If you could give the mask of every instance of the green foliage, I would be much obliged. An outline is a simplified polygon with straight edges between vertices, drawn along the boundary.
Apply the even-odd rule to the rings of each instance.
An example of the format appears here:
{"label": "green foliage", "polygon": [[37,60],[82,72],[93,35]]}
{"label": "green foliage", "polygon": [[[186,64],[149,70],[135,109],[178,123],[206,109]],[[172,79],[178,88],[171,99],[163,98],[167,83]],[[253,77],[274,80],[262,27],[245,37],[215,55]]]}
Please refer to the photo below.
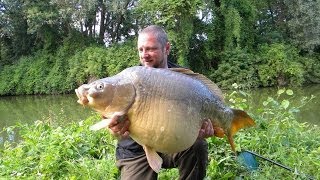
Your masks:
{"label": "green foliage", "polygon": [[229,8],[226,15],[225,14],[226,20],[226,31],[225,48],[226,50],[239,49],[240,47],[240,36],[241,20],[242,20],[238,11],[234,8]]}
{"label": "green foliage", "polygon": [[45,25],[54,25],[58,20],[59,15],[57,9],[54,5],[50,3],[50,0],[34,1],[29,0],[25,0],[23,3],[25,8],[24,10],[25,10],[26,19],[28,19],[28,26],[29,24],[28,31],[31,32],[36,32],[40,30],[41,32],[41,28]]}
{"label": "green foliage", "polygon": [[253,3],[249,0],[241,0],[243,1],[235,0],[228,0],[226,1],[222,1],[221,10],[223,14],[225,27],[224,34],[225,41],[224,42],[224,51],[230,51],[235,49],[246,48],[251,50],[253,49],[255,29],[251,28],[256,22],[256,12],[257,14],[256,8]]}
{"label": "green foliage", "polygon": [[1,68],[0,75],[1,79],[0,80],[0,95],[3,95],[8,94],[13,91],[14,87],[15,86],[13,82],[15,78],[14,76],[13,78],[14,71],[14,67],[12,66],[4,66],[2,70]]}
{"label": "green foliage", "polygon": [[298,47],[305,51],[312,52],[316,51],[319,46],[320,36],[320,16],[318,12],[320,11],[320,1],[302,1],[304,0],[290,1],[287,0],[283,2],[288,8],[288,13],[290,14],[290,18],[288,20],[289,32],[291,33],[291,37],[290,42],[294,43]]}
{"label": "green foliage", "polygon": [[33,125],[21,125],[6,128],[4,132],[18,136],[14,133],[18,130],[21,141],[17,143],[5,141],[0,150],[0,166],[1,170],[0,175],[3,178],[29,178],[54,179],[58,178],[73,179],[79,177],[86,179],[90,179],[94,178],[101,179],[115,179],[119,172],[115,166],[114,152],[116,140],[106,131],[91,132],[88,127],[100,118],[95,115],[85,121],[78,123],[72,123],[64,127],[55,127],[45,122],[38,121]]}
{"label": "green foliage", "polygon": [[257,76],[255,68],[255,59],[254,55],[251,54],[244,51],[237,50],[239,51],[230,51],[223,54],[221,63],[218,67],[218,69],[213,72],[210,76],[211,79],[215,82],[222,88],[231,88],[234,83],[237,83],[240,88],[244,88],[257,87],[260,85]]}
{"label": "green foliage", "polygon": [[106,48],[94,46],[88,47],[84,51],[76,53],[69,61],[70,68],[68,72],[67,78],[67,82],[71,83],[76,82],[78,86],[80,84],[100,78],[114,75],[122,70],[126,68],[134,65],[138,65],[139,60],[136,51],[136,49],[132,41],[131,43],[123,44]]}
{"label": "green foliage", "polygon": [[52,94],[73,92],[78,86],[89,81],[117,74],[122,70],[131,66],[138,65],[139,60],[136,51],[135,45],[133,45],[133,41],[113,46],[106,48],[101,46],[93,45],[86,47],[87,39],[81,39],[82,36],[75,36],[65,41],[55,55],[46,51],[40,51],[31,56],[21,58],[17,64],[11,66],[7,66],[2,70],[0,72],[0,95],[37,94]]}
{"label": "green foliage", "polygon": [[261,81],[263,86],[278,86],[289,85],[296,86],[300,85],[305,81],[304,76],[304,69],[300,61],[301,61],[297,51],[294,47],[282,44],[276,44],[269,45],[263,45],[261,48],[260,55],[261,61],[259,64],[258,69],[259,77]]}
{"label": "green foliage", "polygon": [[[298,123],[295,119],[295,114],[299,108],[291,104],[289,99],[295,97],[292,90],[280,89],[275,97],[266,97],[266,100],[262,103],[261,108],[253,107],[249,107],[246,102],[250,99],[250,94],[237,90],[231,93],[227,96],[228,102],[233,108],[245,109],[255,120],[256,126],[237,133],[235,137],[236,149],[239,151],[244,149],[256,152],[261,155],[285,165],[297,171],[298,172],[294,173],[284,169],[262,159],[256,158],[259,165],[259,169],[254,171],[248,169],[239,162],[231,151],[230,147],[225,139],[212,138],[208,140],[211,160],[208,168],[207,175],[210,179],[233,179],[238,178],[243,179],[272,179],[276,177],[280,179],[307,179],[307,175],[312,176],[317,180],[320,176],[318,170],[320,167],[319,160],[320,154],[319,127],[309,125],[305,123]],[[309,102],[312,98],[303,99],[299,105],[302,106]]]}
{"label": "green foliage", "polygon": [[[7,94],[15,95],[22,94],[41,94],[46,92],[46,88],[43,83],[48,73],[50,65],[51,67],[52,56],[44,52],[39,52],[33,57],[22,57],[17,65],[10,66],[6,66],[0,75],[1,75],[0,84],[1,90],[2,90],[0,94],[4,95]],[[8,81],[6,80],[11,79]]]}
{"label": "green foliage", "polygon": [[109,48],[108,49],[108,55],[106,58],[107,63],[103,65],[106,66],[107,71],[110,76],[114,75],[118,73],[124,69],[129,67],[139,65],[139,59],[137,53],[136,44],[136,40],[134,40],[123,44],[121,44],[113,46]]}
{"label": "green foliage", "polygon": [[[201,73],[209,75],[223,87],[229,87],[236,82],[242,87],[301,85],[305,83],[319,83],[319,27],[319,15],[316,14],[319,2],[311,1],[303,1],[291,2],[238,0],[214,1],[193,0],[189,1],[170,0],[166,1],[125,1],[92,0],[77,2],[71,2],[55,0],[34,1],[28,0],[3,0],[0,4],[0,76],[0,94],[69,93],[80,84],[98,78],[115,74],[129,65],[137,65],[134,39],[142,27],[151,24],[157,24],[163,26],[168,33],[172,46],[170,60]],[[15,68],[3,67],[10,64]],[[108,44],[108,48],[104,50],[103,45]],[[294,46],[286,45],[290,41]]]}
{"label": "green foliage", "polygon": [[[206,42],[207,40],[206,41],[207,38],[203,35],[206,31],[206,26],[204,22],[202,22],[198,19],[194,19],[194,24],[193,33],[196,36],[192,36],[190,40],[190,44],[193,48],[190,49],[188,54],[189,64],[190,67],[193,71],[204,74],[207,74],[209,69],[211,69],[210,59],[208,57],[207,53],[211,53],[212,52],[206,49],[208,46]],[[175,49],[171,49],[171,54],[174,54]]]}
{"label": "green foliage", "polygon": [[320,56],[313,57],[311,56],[309,57],[302,57],[300,60],[300,61],[303,65],[306,72],[305,78],[308,84],[309,83],[320,83]]}
{"label": "green foliage", "polygon": [[70,58],[69,63],[70,68],[68,72],[67,81],[67,82],[71,83],[72,82],[76,82],[78,86],[79,85],[91,79],[96,79],[100,76],[107,76],[107,72],[103,65],[107,62],[104,60],[107,54],[104,48],[91,46],[82,51],[77,52],[74,56]]}
{"label": "green foliage", "polygon": [[90,44],[90,40],[89,40],[81,34],[77,32],[76,32],[69,34],[68,38],[64,39],[64,43],[63,44],[58,50],[55,55],[53,64],[52,68],[49,73],[46,77],[45,79],[45,83],[47,88],[47,93],[55,94],[60,93],[58,94],[65,93],[71,91],[74,87],[74,81],[66,81],[66,79],[68,75],[69,67],[69,63],[70,59],[72,59],[75,54],[81,52]]}
{"label": "green foliage", "polygon": [[303,57],[299,55],[297,49],[288,45],[275,43],[277,44],[265,45],[261,46],[259,55],[255,55],[242,50],[225,51],[221,56],[222,60],[217,69],[211,73],[210,78],[222,88],[231,88],[233,83],[237,83],[240,88],[247,88],[263,86],[265,87],[272,86],[283,86],[287,85],[292,86],[300,86],[308,80],[310,82],[318,82],[319,76],[317,73],[319,64],[317,59]]}
{"label": "green foliage", "polygon": [[13,64],[16,60],[22,56],[30,54],[32,49],[34,36],[27,33],[28,26],[27,21],[25,17],[23,4],[23,0],[2,0],[0,3],[0,34],[1,52],[0,65],[3,64],[8,65]]}

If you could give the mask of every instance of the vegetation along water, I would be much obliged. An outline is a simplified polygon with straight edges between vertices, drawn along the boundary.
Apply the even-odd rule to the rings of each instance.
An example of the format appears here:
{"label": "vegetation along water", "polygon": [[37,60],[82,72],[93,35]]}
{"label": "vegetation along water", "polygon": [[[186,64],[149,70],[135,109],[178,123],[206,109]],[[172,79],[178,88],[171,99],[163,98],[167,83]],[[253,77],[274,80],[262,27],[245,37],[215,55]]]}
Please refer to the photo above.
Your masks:
{"label": "vegetation along water", "polygon": [[[151,24],[156,24],[164,27],[168,33],[171,44],[170,60],[205,75],[224,89],[231,89],[237,83],[237,91],[230,90],[226,91],[229,105],[246,110],[257,122],[256,128],[251,128],[245,134],[240,131],[235,138],[238,150],[243,149],[251,150],[297,170],[293,173],[271,165],[259,158],[259,170],[250,171],[236,161],[225,139],[208,138],[210,149],[210,162],[206,179],[308,179],[307,174],[320,180],[319,113],[319,87],[320,79],[320,12],[320,1],[291,1],[217,0],[213,1],[197,0],[182,1],[172,0],[121,0],[117,1],[105,0],[76,1],[76,3],[53,0],[34,1],[26,0],[2,0],[0,6],[0,124],[2,129],[0,139],[0,179],[76,179],[80,177],[84,179],[116,179],[119,175],[114,163],[114,139],[105,131],[91,133],[87,127],[100,119],[89,110],[74,104],[74,89],[83,83],[116,74],[125,68],[137,65],[138,59],[136,44],[136,36],[140,29]],[[160,179],[172,179],[177,177],[177,172],[173,170],[160,172]],[[275,87],[293,87],[293,91],[276,89]],[[243,92],[239,89],[250,89]],[[17,127],[15,122],[21,122]]]}

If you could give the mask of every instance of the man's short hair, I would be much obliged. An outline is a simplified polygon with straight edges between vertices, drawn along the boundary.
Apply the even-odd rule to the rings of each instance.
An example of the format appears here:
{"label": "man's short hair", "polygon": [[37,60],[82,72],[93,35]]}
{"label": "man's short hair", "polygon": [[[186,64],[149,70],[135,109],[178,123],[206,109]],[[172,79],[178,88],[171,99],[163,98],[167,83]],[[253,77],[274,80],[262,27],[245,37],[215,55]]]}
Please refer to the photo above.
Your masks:
{"label": "man's short hair", "polygon": [[167,34],[162,27],[155,25],[150,25],[143,29],[139,32],[139,35],[144,34],[148,34],[150,33],[154,35],[159,43],[160,43],[162,47],[165,47],[166,43],[167,45],[168,39]]}

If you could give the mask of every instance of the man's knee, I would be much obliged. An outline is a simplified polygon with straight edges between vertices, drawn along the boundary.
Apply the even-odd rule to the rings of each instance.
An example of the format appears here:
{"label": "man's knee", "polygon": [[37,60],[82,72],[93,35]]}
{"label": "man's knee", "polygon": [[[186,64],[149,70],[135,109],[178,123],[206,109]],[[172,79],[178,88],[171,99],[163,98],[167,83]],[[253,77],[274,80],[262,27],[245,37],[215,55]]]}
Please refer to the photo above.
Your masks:
{"label": "man's knee", "polygon": [[141,155],[133,158],[122,159],[117,161],[117,166],[119,169],[121,173],[121,180],[135,180],[146,179],[155,180],[157,179],[157,175],[151,168],[148,163],[147,159],[145,155]]}
{"label": "man's knee", "polygon": [[196,156],[199,158],[207,161],[208,157],[208,144],[206,140],[204,139],[197,139],[192,148]]}

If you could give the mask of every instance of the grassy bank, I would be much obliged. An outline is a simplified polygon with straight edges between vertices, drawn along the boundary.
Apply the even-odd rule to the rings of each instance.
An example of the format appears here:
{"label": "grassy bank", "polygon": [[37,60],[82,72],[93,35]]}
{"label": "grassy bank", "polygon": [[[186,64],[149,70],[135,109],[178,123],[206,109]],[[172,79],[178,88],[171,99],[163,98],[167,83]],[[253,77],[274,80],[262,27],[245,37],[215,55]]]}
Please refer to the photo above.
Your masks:
{"label": "grassy bank", "polygon": [[[281,163],[295,170],[295,172],[291,172],[264,160],[257,158],[259,165],[258,169],[251,171],[239,162],[225,139],[213,138],[208,139],[209,145],[209,165],[207,171],[207,179],[307,179],[308,174],[316,179],[320,178],[320,127],[296,122],[294,114],[299,109],[290,104],[290,98],[294,96],[293,92],[289,90],[279,90],[278,94],[273,97],[267,97],[261,109],[256,109],[247,105],[247,100],[250,96],[240,91],[236,91],[227,97],[231,106],[244,109],[252,115],[256,121],[256,126],[239,132],[235,137],[238,152],[242,149],[250,150]],[[116,141],[107,131],[90,132],[88,127],[100,119],[97,115],[79,123],[71,123],[63,127],[39,121],[32,125],[20,125],[5,128],[2,133],[0,152],[0,177],[9,179],[116,179],[120,176],[115,164],[114,152]],[[171,170],[162,170],[158,179],[174,179],[178,177],[177,169]],[[301,99],[301,104],[305,104],[310,98]],[[13,137],[19,137],[19,140],[13,140]]]}

